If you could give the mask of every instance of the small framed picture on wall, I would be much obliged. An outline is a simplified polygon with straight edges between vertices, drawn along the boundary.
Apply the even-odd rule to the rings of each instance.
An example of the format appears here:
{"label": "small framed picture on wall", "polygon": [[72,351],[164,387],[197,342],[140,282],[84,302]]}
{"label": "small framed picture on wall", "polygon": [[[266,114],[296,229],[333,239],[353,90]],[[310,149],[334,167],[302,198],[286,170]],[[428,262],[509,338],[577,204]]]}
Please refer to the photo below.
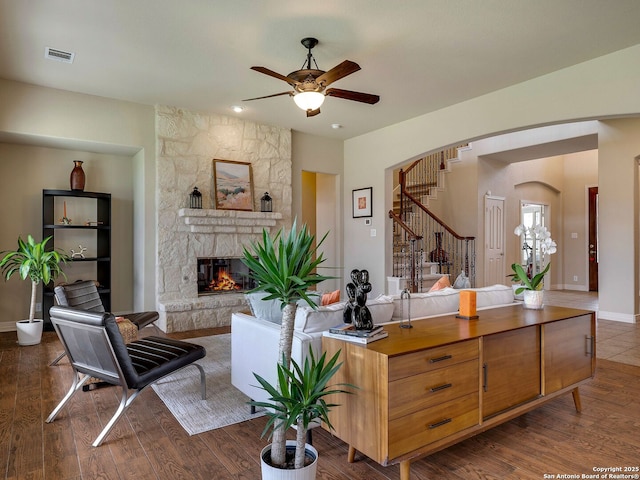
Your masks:
{"label": "small framed picture on wall", "polygon": [[353,218],[372,217],[372,187],[365,188],[352,190],[353,214]]}

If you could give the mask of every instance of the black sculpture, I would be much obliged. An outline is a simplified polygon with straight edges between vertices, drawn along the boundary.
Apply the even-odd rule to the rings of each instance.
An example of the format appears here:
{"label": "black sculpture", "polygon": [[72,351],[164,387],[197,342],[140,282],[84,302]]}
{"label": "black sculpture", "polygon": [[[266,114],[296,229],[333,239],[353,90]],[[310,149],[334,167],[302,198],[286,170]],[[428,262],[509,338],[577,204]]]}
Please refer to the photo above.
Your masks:
{"label": "black sculpture", "polygon": [[367,270],[359,270],[355,269],[351,271],[351,282],[347,284],[346,289],[347,295],[349,299],[345,306],[343,317],[345,323],[352,323],[357,330],[368,330],[373,328],[373,323],[371,313],[366,305],[367,295],[372,289],[369,279],[369,274]]}

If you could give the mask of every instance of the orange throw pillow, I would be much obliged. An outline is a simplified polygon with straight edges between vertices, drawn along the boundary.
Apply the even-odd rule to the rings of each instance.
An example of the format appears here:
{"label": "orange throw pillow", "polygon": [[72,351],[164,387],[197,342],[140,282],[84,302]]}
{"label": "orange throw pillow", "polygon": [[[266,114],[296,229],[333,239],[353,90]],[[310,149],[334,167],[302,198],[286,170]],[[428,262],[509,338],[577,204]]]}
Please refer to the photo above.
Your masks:
{"label": "orange throw pillow", "polygon": [[445,275],[440,278],[429,290],[429,292],[435,291],[443,289],[447,287],[451,287],[450,281],[449,280],[448,275]]}
{"label": "orange throw pillow", "polygon": [[321,304],[321,306],[329,305],[340,301],[340,290],[335,290],[335,291],[328,293],[322,295]]}

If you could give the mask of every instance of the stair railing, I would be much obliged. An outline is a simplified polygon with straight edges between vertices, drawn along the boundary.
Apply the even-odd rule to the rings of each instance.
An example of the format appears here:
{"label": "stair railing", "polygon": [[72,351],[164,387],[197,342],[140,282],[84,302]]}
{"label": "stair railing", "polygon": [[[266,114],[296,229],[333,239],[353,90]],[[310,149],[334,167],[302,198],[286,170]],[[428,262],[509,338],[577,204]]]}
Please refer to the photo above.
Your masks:
{"label": "stair railing", "polygon": [[396,214],[391,210],[388,215],[393,221],[393,235],[394,239],[393,260],[393,276],[407,280],[405,288],[414,293],[419,291],[422,285],[423,279],[423,272],[422,265],[423,252],[421,248],[421,244],[422,236],[418,235]]}
{"label": "stair railing", "polygon": [[399,173],[400,199],[398,214],[390,211],[389,216],[394,222],[393,275],[407,279],[412,292],[421,291],[423,282],[423,267],[425,262],[437,263],[438,273],[449,274],[452,281],[462,272],[469,278],[471,285],[475,286],[475,237],[461,236],[425,206],[425,197],[431,194],[431,188],[439,187],[438,175],[446,168],[444,160],[457,156],[457,146],[450,149],[435,153],[414,162]]}

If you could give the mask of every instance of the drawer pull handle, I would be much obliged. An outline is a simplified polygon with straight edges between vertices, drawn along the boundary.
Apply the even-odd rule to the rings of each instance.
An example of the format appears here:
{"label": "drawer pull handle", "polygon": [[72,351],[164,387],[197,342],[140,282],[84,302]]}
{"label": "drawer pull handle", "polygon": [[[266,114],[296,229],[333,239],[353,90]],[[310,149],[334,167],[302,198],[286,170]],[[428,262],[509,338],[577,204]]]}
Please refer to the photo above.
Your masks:
{"label": "drawer pull handle", "polygon": [[447,383],[436,387],[431,388],[430,391],[432,393],[446,389],[452,387],[452,385],[451,383]]}
{"label": "drawer pull handle", "polygon": [[430,359],[429,362],[430,363],[436,363],[442,361],[448,360],[452,358],[452,355],[446,355],[439,357]]}
{"label": "drawer pull handle", "polygon": [[429,430],[430,429],[434,429],[438,427],[442,426],[451,422],[453,420],[450,418],[448,418],[441,421],[437,422],[433,424],[428,425]]}

